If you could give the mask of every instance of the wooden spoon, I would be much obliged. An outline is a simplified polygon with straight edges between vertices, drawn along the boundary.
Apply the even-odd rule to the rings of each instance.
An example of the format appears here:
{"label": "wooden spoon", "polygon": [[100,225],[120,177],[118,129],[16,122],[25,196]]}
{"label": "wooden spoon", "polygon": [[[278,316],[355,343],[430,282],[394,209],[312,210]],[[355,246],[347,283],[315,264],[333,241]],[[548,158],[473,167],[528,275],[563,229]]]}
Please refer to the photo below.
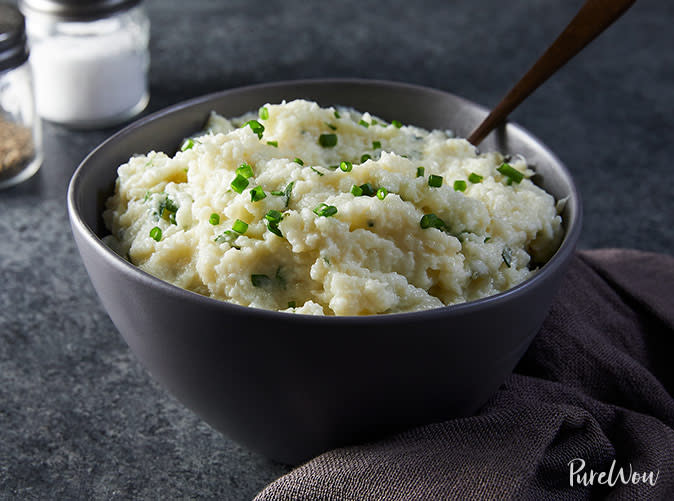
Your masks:
{"label": "wooden spoon", "polygon": [[623,14],[637,0],[587,0],[576,15],[554,42],[519,81],[514,86],[469,137],[468,141],[476,146],[496,127],[501,124],[512,111],[526,98],[561,67]]}

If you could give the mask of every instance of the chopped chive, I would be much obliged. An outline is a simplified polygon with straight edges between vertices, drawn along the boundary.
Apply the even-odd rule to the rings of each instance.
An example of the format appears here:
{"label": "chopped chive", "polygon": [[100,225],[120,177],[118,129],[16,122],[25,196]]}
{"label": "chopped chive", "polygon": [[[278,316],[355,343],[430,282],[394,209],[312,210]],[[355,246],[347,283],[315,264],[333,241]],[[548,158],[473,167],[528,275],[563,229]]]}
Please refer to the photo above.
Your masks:
{"label": "chopped chive", "polygon": [[394,127],[399,128],[403,127],[401,122],[397,120],[393,120],[391,123]]}
{"label": "chopped chive", "polygon": [[269,113],[267,108],[265,107],[261,107],[259,110],[259,118],[263,120],[267,120],[269,117]]}
{"label": "chopped chive", "polygon": [[294,183],[294,181],[289,183],[286,187],[284,191],[285,201],[285,207],[288,208],[291,195]]}
{"label": "chopped chive", "polygon": [[363,154],[360,159],[360,162],[361,164],[366,162],[367,160],[372,158],[372,156],[368,154]]}
{"label": "chopped chive", "polygon": [[502,257],[504,262],[508,268],[510,268],[512,263],[512,250],[507,246],[503,249],[502,253]]}
{"label": "chopped chive", "polygon": [[271,284],[271,280],[267,275],[261,274],[251,274],[251,281],[254,287],[263,287],[267,286]]}
{"label": "chopped chive", "polygon": [[466,181],[462,180],[455,180],[453,186],[454,190],[457,191],[463,192],[467,189],[467,185]]}
{"label": "chopped chive", "polygon": [[190,149],[194,146],[195,143],[194,143],[193,139],[189,138],[183,142],[183,143],[180,149],[184,152]]}
{"label": "chopped chive", "polygon": [[279,190],[275,190],[270,192],[272,196],[284,196],[284,191]]}
{"label": "chopped chive", "polygon": [[422,217],[420,221],[420,225],[422,229],[433,228],[443,230],[447,227],[443,220],[431,212],[430,214],[426,214]]}
{"label": "chopped chive", "polygon": [[312,166],[309,168],[320,176],[323,176],[324,174],[316,169]]}
{"label": "chopped chive", "polygon": [[246,163],[242,163],[236,170],[236,174],[241,176],[247,179],[253,176],[254,174],[251,166]]}
{"label": "chopped chive", "polygon": [[252,202],[256,202],[266,198],[266,194],[261,186],[257,186],[250,191],[251,196],[251,200]]}
{"label": "chopped chive", "polygon": [[441,187],[443,182],[443,180],[442,176],[439,176],[431,174],[428,179],[428,185],[432,187]]}
{"label": "chopped chive", "polygon": [[338,119],[341,118],[339,113],[336,109],[334,112],[335,119],[336,118]]}
{"label": "chopped chive", "polygon": [[256,120],[250,120],[243,125],[243,127],[248,126],[250,127],[253,132],[257,135],[259,139],[261,139],[264,131],[265,129],[263,125],[261,124]]}
{"label": "chopped chive", "polygon": [[486,243],[492,238],[488,236],[484,238],[484,243]]}
{"label": "chopped chive", "polygon": [[351,162],[347,161],[343,161],[341,162],[340,163],[340,169],[345,172],[349,172],[352,170],[353,166]]}
{"label": "chopped chive", "polygon": [[149,235],[152,239],[158,242],[161,240],[162,236],[162,231],[160,227],[156,226],[150,230]]}
{"label": "chopped chive", "polygon": [[234,245],[234,242],[239,235],[233,231],[229,230],[225,230],[222,234],[217,236],[214,241],[219,244],[224,243],[228,243],[236,249],[240,249],[238,246]]}
{"label": "chopped chive", "polygon": [[288,304],[288,308],[294,308],[292,309],[296,308],[296,302],[294,301],[290,301],[286,304]]}
{"label": "chopped chive", "polygon": [[336,134],[321,134],[319,137],[318,143],[323,147],[333,147],[337,145],[338,139]]}
{"label": "chopped chive", "polygon": [[282,215],[279,211],[275,210],[269,210],[265,216],[265,220],[266,219],[270,222],[278,224],[282,219]]}
{"label": "chopped chive", "polygon": [[418,166],[416,172],[416,177],[423,177],[425,172],[425,168],[422,166]]}
{"label": "chopped chive", "polygon": [[234,180],[230,183],[231,188],[238,193],[241,194],[246,187],[247,187],[249,183],[248,179],[247,179],[239,174],[238,173]]}
{"label": "chopped chive", "polygon": [[468,179],[471,183],[476,184],[482,182],[483,178],[484,177],[475,173],[471,173],[468,177]]}
{"label": "chopped chive", "polygon": [[278,146],[278,142],[276,141],[267,141],[268,146],[269,145],[277,148]]}
{"label": "chopped chive", "polygon": [[333,124],[326,122],[324,123],[332,130],[337,130],[337,126],[336,126]]}
{"label": "chopped chive", "polygon": [[328,205],[324,203],[322,203],[312,210],[317,216],[329,217],[335,215],[338,211],[335,206]]}
{"label": "chopped chive", "polygon": [[304,165],[304,164],[303,160],[299,158],[295,158],[294,161],[296,163],[302,166]]}
{"label": "chopped chive", "polygon": [[360,118],[359,125],[360,125],[366,128],[368,128],[370,124],[368,124],[365,120],[361,119]]}
{"label": "chopped chive", "polygon": [[232,227],[232,230],[240,234],[245,234],[248,228],[248,224],[241,220],[237,218]]}
{"label": "chopped chive", "polygon": [[331,165],[326,167],[331,170],[335,170],[339,168],[339,165]]}
{"label": "chopped chive", "polygon": [[507,163],[504,163],[496,170],[505,176],[512,182],[516,183],[520,183],[524,177],[522,173]]}
{"label": "chopped chive", "polygon": [[166,195],[164,199],[159,202],[157,210],[154,214],[157,220],[161,218],[167,219],[172,224],[177,224],[175,217],[179,207]]}
{"label": "chopped chive", "polygon": [[379,123],[378,122],[376,119],[372,118],[371,121],[371,125],[375,125]]}
{"label": "chopped chive", "polygon": [[368,183],[363,184],[358,187],[362,190],[362,194],[365,196],[373,197],[376,193],[376,191],[372,186],[372,185]]}
{"label": "chopped chive", "polygon": [[151,192],[150,191],[146,191],[143,201],[143,203],[147,202],[151,196]]}
{"label": "chopped chive", "polygon": [[220,218],[219,214],[215,213],[212,213],[209,218],[209,223],[214,226],[219,224],[220,222]]}
{"label": "chopped chive", "polygon": [[383,200],[387,196],[388,192],[387,189],[382,187],[377,190],[376,195],[378,199]]}
{"label": "chopped chive", "polygon": [[373,149],[381,149],[381,142],[379,141],[373,141],[372,146]]}
{"label": "chopped chive", "polygon": [[363,189],[360,187],[356,185],[353,185],[351,189],[351,193],[355,196],[362,196],[363,194]]}
{"label": "chopped chive", "polygon": [[282,219],[282,215],[279,211],[273,210],[269,210],[265,216],[265,218],[268,222],[267,226],[270,231],[280,237],[284,237],[283,236],[278,226]]}

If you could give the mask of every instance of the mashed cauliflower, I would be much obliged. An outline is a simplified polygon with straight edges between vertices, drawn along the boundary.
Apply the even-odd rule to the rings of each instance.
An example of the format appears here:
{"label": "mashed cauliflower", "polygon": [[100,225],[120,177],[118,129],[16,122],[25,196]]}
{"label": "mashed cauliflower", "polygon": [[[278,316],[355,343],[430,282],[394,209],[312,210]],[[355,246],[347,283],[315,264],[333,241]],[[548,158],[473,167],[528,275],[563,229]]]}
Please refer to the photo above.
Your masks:
{"label": "mashed cauliflower", "polygon": [[159,278],[197,293],[246,306],[299,313],[325,315],[362,315],[422,310],[473,300],[507,290],[531,276],[557,249],[563,231],[554,198],[529,180],[533,173],[521,158],[507,162],[500,153],[477,154],[473,145],[444,131],[429,131],[396,122],[391,123],[351,109],[320,108],[315,102],[299,100],[261,108],[258,115],[250,114],[231,121],[212,113],[205,132],[187,140],[175,155],[156,152],[134,157],[119,167],[115,193],[107,202],[104,220],[112,235],[105,238],[109,246],[143,270]]}

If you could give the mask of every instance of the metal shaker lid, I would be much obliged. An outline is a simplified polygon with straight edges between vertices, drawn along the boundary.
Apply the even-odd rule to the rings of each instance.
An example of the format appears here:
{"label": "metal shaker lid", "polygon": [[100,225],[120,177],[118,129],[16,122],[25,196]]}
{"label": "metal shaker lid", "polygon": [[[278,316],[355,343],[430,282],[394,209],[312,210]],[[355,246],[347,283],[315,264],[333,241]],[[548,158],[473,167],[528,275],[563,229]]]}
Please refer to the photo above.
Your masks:
{"label": "metal shaker lid", "polygon": [[0,72],[18,66],[27,60],[28,56],[28,51],[26,43],[26,39],[24,18],[20,11],[12,5],[2,3],[0,6]]}

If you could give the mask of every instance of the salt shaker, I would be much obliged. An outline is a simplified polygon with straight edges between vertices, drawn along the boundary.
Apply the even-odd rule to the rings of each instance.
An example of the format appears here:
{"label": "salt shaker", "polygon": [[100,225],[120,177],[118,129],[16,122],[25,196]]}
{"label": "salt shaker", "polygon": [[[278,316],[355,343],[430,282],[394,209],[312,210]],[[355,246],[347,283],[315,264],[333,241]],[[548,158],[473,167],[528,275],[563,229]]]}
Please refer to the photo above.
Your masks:
{"label": "salt shaker", "polygon": [[93,128],[109,126],[125,121],[141,112],[148,104],[149,32],[149,20],[139,0],[19,0],[19,6],[26,17],[26,26],[31,55],[30,60],[34,76],[38,112],[44,119],[75,128]]}
{"label": "salt shaker", "polygon": [[26,42],[24,18],[17,8],[8,4],[0,4],[0,188],[11,186],[27,179],[39,170],[42,160],[41,135],[41,123],[36,114],[33,94],[31,72],[28,62],[28,53]]}

